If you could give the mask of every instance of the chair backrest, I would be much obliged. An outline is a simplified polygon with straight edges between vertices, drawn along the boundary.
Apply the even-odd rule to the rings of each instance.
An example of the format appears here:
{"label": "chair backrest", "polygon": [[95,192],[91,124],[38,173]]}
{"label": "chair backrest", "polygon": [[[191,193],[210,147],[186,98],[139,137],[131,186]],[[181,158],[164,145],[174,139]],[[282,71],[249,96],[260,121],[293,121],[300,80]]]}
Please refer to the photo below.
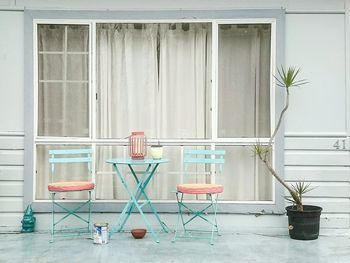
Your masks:
{"label": "chair backrest", "polygon": [[57,149],[49,150],[49,162],[51,166],[51,181],[53,180],[53,176],[55,169],[55,165],[57,164],[78,163],[85,163],[87,164],[89,173],[93,172],[91,167],[92,161],[92,149],[88,148],[83,148],[85,149]]}
{"label": "chair backrest", "polygon": [[225,162],[225,150],[203,150],[191,149],[187,149],[184,151],[184,155],[183,162],[185,174],[187,174],[188,167],[192,164],[194,165],[199,164],[203,164],[214,165],[219,168],[220,173],[222,172],[223,166]]}

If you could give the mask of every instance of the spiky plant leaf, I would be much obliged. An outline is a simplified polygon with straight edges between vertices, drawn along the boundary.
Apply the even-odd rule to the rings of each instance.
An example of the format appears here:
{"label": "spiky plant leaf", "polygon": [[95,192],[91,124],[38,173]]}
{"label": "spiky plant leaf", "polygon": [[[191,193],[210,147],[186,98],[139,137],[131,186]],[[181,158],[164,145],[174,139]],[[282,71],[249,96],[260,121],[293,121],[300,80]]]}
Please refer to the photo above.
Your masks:
{"label": "spiky plant leaf", "polygon": [[304,194],[314,189],[313,187],[310,187],[310,183],[301,182],[297,182],[297,183],[291,185],[294,191],[301,197],[303,197]]}
{"label": "spiky plant leaf", "polygon": [[270,152],[271,148],[267,145],[263,145],[259,143],[256,143],[253,147],[253,153],[258,156],[258,157],[262,159],[265,158],[266,155]]}
{"label": "spiky plant leaf", "polygon": [[275,77],[277,83],[276,84],[281,87],[285,87],[287,90],[291,87],[295,87],[303,85],[307,83],[308,82],[304,79],[300,80],[297,80],[298,75],[300,71],[300,69],[296,69],[293,67],[289,67],[286,72],[285,70],[282,66],[280,71],[280,69],[278,69],[278,77],[274,76],[274,79]]}

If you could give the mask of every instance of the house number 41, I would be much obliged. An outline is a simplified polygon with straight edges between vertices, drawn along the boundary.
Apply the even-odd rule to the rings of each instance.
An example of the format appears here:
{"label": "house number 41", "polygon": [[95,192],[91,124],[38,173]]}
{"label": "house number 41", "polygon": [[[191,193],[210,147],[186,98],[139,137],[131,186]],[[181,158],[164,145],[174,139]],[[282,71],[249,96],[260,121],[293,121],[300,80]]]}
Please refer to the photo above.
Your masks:
{"label": "house number 41", "polygon": [[346,140],[344,139],[340,140],[336,140],[334,144],[333,145],[334,148],[339,150],[340,149],[345,150],[346,148]]}

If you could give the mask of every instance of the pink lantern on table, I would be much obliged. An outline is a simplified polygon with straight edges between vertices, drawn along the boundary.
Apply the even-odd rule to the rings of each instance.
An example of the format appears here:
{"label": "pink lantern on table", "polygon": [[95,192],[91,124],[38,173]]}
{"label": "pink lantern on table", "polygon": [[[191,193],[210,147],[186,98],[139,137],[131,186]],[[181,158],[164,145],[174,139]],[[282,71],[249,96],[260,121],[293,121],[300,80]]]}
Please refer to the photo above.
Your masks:
{"label": "pink lantern on table", "polygon": [[147,153],[147,140],[145,135],[144,132],[132,132],[130,136],[129,137],[129,156],[133,159],[144,159]]}

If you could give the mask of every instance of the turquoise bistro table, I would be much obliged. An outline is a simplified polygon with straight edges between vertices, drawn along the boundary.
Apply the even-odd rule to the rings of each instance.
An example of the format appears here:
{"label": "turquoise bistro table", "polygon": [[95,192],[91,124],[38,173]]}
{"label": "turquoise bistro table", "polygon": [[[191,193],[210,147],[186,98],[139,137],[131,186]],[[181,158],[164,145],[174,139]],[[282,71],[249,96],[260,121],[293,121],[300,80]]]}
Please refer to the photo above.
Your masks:
{"label": "turquoise bistro table", "polygon": [[[132,159],[111,159],[106,161],[107,163],[112,164],[114,169],[116,172],[129,196],[129,201],[125,206],[118,220],[116,225],[111,229],[110,236],[114,233],[122,231],[126,222],[135,208],[141,215],[144,221],[149,232],[157,243],[159,242],[159,238],[157,234],[149,222],[144,213],[142,209],[145,205],[149,205],[153,214],[154,214],[157,220],[164,231],[167,232],[167,229],[165,225],[160,219],[158,214],[150,199],[146,193],[145,190],[148,184],[154,175],[157,169],[160,164],[168,163],[170,161],[166,159],[161,159],[157,160],[151,159],[136,160]],[[131,173],[137,184],[135,189],[132,189],[128,184],[125,176],[121,172],[120,166],[124,166],[127,165]],[[144,202],[140,203],[139,201],[141,197],[144,197]],[[137,170],[134,169],[137,167]]]}

